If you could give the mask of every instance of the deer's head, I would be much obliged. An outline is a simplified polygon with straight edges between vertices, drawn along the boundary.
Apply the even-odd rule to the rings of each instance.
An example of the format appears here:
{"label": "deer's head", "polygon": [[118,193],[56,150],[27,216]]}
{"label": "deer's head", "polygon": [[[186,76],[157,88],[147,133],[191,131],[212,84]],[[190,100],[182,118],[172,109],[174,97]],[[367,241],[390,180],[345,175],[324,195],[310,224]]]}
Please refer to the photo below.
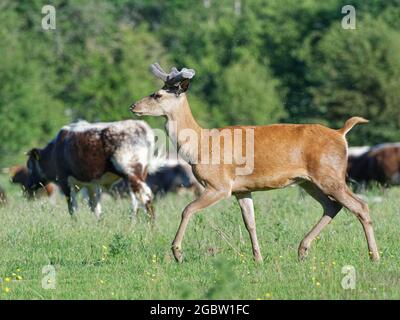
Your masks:
{"label": "deer's head", "polygon": [[183,68],[180,72],[176,68],[172,68],[170,73],[165,72],[158,63],[151,64],[151,70],[153,74],[164,82],[164,86],[159,90],[135,103],[131,107],[132,112],[138,115],[165,116],[173,112],[181,105],[184,99],[186,99],[186,91],[188,90],[190,83],[190,79],[194,78],[195,72],[193,69],[189,69]]}

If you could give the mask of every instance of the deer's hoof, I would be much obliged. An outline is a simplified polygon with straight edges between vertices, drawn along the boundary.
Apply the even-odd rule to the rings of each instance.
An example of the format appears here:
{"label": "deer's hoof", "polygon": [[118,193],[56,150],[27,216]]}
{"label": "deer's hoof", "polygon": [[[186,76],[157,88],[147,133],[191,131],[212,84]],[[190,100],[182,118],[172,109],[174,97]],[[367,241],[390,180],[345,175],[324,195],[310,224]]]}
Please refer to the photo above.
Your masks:
{"label": "deer's hoof", "polygon": [[263,263],[263,259],[261,255],[260,254],[256,254],[255,256],[254,254],[254,262],[257,264],[261,264]]}
{"label": "deer's hoof", "polygon": [[376,262],[378,262],[380,259],[379,253],[377,252],[369,252],[369,254],[371,261]]}
{"label": "deer's hoof", "polygon": [[258,265],[262,265],[263,263],[263,259],[261,258],[255,258],[254,261],[255,264]]}
{"label": "deer's hoof", "polygon": [[300,262],[304,261],[306,258],[308,254],[308,248],[306,247],[300,246],[298,250],[298,258]]}
{"label": "deer's hoof", "polygon": [[172,246],[172,250],[174,257],[176,261],[176,262],[181,263],[183,262],[183,255],[181,249],[177,246]]}

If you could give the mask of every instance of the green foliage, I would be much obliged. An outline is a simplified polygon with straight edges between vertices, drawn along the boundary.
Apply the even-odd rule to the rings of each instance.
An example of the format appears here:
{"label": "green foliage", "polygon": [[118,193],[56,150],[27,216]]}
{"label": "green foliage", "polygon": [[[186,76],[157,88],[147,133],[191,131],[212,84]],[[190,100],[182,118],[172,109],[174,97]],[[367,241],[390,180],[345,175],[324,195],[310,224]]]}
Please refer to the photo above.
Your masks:
{"label": "green foliage", "polygon": [[313,102],[321,118],[336,127],[341,127],[345,119],[353,115],[359,115],[371,120],[370,124],[359,129],[362,134],[353,140],[359,144],[367,144],[372,141],[400,140],[400,113],[398,112],[400,104],[400,96],[397,91],[400,86],[400,61],[398,57],[400,50],[400,33],[389,27],[383,20],[372,17],[367,17],[358,24],[358,29],[350,31],[340,28],[336,25],[332,26],[317,44],[313,46],[311,39],[305,59],[308,63],[310,72],[307,76],[311,83],[309,90],[313,98]]}
{"label": "green foliage", "polygon": [[19,26],[15,24],[16,16],[13,12],[0,11],[0,49],[2,60],[0,67],[0,115],[0,141],[0,152],[1,156],[0,163],[4,163],[16,157],[22,160],[22,154],[23,148],[39,143],[43,143],[61,127],[67,120],[62,103],[47,91],[44,78],[46,74],[45,65],[41,65],[38,61],[32,58],[32,53],[26,50],[24,43],[30,41],[24,33],[19,32]]}
{"label": "green foliage", "polygon": [[238,61],[227,68],[222,75],[218,85],[218,91],[222,93],[219,97],[218,104],[215,108],[224,120],[224,125],[231,124],[264,124],[278,122],[286,115],[276,89],[278,81],[273,78],[270,73],[267,66],[260,66],[254,59],[246,58]]}
{"label": "green foliage", "polygon": [[75,75],[71,76],[71,89],[65,93],[66,99],[76,106],[74,110],[74,118],[83,118],[93,121],[103,121],[118,120],[131,117],[129,110],[130,105],[144,95],[152,93],[158,85],[149,71],[149,65],[155,61],[165,61],[162,58],[163,50],[153,35],[148,32],[144,26],[132,29],[125,25],[121,25],[116,33],[111,45],[99,48],[94,44],[86,50],[86,55],[77,66]]}

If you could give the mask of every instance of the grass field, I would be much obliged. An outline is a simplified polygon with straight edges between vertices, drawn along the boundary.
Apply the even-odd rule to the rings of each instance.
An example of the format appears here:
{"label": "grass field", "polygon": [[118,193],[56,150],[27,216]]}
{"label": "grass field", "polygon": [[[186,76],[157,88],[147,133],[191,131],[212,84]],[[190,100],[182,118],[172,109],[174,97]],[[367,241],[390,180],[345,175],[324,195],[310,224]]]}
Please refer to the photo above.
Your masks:
{"label": "grass field", "polygon": [[[191,196],[169,196],[156,203],[157,217],[156,229],[152,230],[143,214],[134,226],[129,221],[129,200],[116,201],[107,198],[103,203],[104,217],[99,223],[82,202],[77,221],[73,221],[68,214],[64,200],[60,197],[55,205],[43,200],[28,202],[22,198],[18,189],[11,187],[3,175],[0,182],[8,190],[9,204],[0,210],[0,278],[2,278],[0,299],[366,299],[400,299],[400,188],[394,188],[384,193],[376,189],[368,194],[383,196],[382,203],[370,203],[377,241],[381,254],[381,263],[370,263],[361,225],[351,213],[343,210],[314,243],[307,260],[299,264],[297,258],[297,246],[302,238],[318,220],[321,214],[319,204],[309,197],[301,194],[297,188],[255,194],[256,216],[259,239],[264,260],[263,265],[255,265],[252,260],[250,241],[241,219],[239,207],[233,199],[226,200],[196,215],[190,223],[183,245],[185,262],[180,265],[175,263],[170,252],[170,246],[178,225],[181,211],[190,200]],[[52,264],[56,271],[56,289],[42,289],[42,267]],[[344,265],[354,266],[356,273],[356,289],[344,290],[341,285]]]}

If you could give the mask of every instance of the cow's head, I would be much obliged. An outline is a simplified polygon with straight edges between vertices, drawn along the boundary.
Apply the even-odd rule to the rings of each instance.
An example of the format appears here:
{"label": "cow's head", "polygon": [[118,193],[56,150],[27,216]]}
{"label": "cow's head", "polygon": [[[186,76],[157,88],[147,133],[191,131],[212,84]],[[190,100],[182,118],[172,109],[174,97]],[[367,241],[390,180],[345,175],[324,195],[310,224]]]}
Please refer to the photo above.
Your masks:
{"label": "cow's head", "polygon": [[131,111],[138,115],[167,116],[176,110],[184,102],[186,98],[185,94],[189,88],[190,80],[195,76],[195,70],[183,68],[180,72],[176,68],[172,68],[169,74],[162,69],[158,63],[156,63],[151,66],[151,70],[155,76],[164,82],[164,86],[159,90],[135,103],[131,107]]}
{"label": "cow's head", "polygon": [[33,191],[38,189],[42,187],[48,183],[43,173],[41,166],[41,155],[42,151],[40,149],[34,148],[27,153],[28,157],[27,165],[28,171],[28,176],[27,187],[28,191]]}
{"label": "cow's head", "polygon": [[24,187],[27,183],[28,175],[28,170],[26,167],[22,166],[15,166],[10,169],[10,173],[11,177],[10,179],[12,183],[24,185]]}

